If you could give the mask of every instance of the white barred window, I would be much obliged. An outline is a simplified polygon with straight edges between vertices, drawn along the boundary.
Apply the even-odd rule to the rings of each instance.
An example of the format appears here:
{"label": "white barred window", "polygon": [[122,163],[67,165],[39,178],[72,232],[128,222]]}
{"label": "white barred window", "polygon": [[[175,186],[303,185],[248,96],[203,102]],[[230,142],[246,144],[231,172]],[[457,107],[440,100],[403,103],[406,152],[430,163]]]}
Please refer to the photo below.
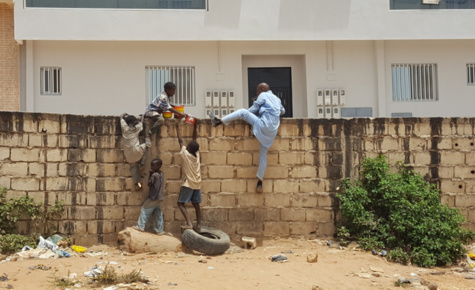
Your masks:
{"label": "white barred window", "polygon": [[191,66],[146,66],[146,97],[149,104],[152,100],[164,90],[164,84],[168,82],[173,82],[176,86],[176,93],[171,102],[176,105],[183,105],[194,106],[196,105],[195,82],[195,68]]}
{"label": "white barred window", "polygon": [[437,64],[392,64],[392,81],[393,101],[438,101],[438,81]]}
{"label": "white barred window", "polygon": [[41,83],[41,95],[61,95],[62,89],[61,80],[62,82],[62,69],[59,67],[40,67]]}
{"label": "white barred window", "polygon": [[475,86],[475,63],[471,63],[467,64],[467,85],[470,86]]}

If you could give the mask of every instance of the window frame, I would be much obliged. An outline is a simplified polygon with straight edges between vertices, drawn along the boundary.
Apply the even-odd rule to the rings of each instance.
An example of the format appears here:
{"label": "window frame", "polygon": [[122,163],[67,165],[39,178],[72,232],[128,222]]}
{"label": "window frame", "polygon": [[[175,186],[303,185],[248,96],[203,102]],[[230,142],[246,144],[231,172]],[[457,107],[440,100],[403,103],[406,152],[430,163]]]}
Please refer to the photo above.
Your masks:
{"label": "window frame", "polygon": [[434,102],[439,101],[439,96],[438,67],[437,63],[393,63],[391,66],[392,90],[392,100],[395,102]]}
{"label": "window frame", "polygon": [[58,96],[62,95],[62,78],[63,80],[62,71],[62,67],[45,66],[41,66],[40,69],[40,95],[54,95]]}

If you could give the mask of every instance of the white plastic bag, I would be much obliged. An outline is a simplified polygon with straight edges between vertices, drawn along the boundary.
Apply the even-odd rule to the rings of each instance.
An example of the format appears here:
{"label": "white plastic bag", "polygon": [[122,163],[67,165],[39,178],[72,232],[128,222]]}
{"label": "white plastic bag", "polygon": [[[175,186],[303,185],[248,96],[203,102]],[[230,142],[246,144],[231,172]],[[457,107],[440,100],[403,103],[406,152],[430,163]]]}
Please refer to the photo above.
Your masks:
{"label": "white plastic bag", "polygon": [[41,236],[39,238],[40,240],[38,244],[37,248],[42,248],[49,249],[53,251],[56,251],[58,247],[57,245],[50,241],[46,240]]}

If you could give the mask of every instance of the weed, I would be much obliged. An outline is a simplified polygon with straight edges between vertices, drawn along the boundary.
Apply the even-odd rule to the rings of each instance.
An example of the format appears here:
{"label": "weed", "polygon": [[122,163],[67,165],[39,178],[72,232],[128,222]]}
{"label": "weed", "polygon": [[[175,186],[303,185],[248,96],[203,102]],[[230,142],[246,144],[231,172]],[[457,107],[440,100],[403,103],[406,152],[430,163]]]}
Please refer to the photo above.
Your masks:
{"label": "weed", "polygon": [[132,283],[139,282],[147,283],[149,280],[141,274],[141,270],[137,271],[133,269],[130,273],[124,274],[117,274],[114,268],[109,266],[106,266],[102,273],[95,278],[95,282],[101,285],[106,285],[117,284],[121,283],[128,284]]}
{"label": "weed", "polygon": [[29,246],[33,248],[36,246],[36,239],[29,237],[21,235],[13,234],[8,234],[0,237],[0,252],[5,253],[12,253],[20,251],[24,246]]}
{"label": "weed", "polygon": [[54,271],[50,277],[52,285],[61,289],[65,289],[69,287],[74,286],[78,281],[74,279],[69,278],[70,276],[70,271],[68,271],[68,273],[67,277],[60,278],[58,274],[58,272],[59,272],[57,268],[55,268]]}
{"label": "weed", "polygon": [[373,159],[367,157],[363,162],[359,180],[352,182],[348,179],[344,179],[341,184],[342,193],[337,195],[341,202],[341,209],[343,220],[342,224],[347,228],[352,237],[357,238],[362,248],[367,250],[374,249],[399,249],[394,255],[405,261],[404,257],[400,251],[404,249],[413,264],[424,267],[443,266],[451,264],[461,257],[465,251],[463,245],[469,243],[475,236],[475,232],[461,227],[466,220],[458,209],[451,208],[447,205],[442,205],[440,201],[439,192],[434,185],[426,182],[420,174],[408,169],[405,165],[400,164],[398,173],[394,174],[390,173],[389,166],[384,155]]}

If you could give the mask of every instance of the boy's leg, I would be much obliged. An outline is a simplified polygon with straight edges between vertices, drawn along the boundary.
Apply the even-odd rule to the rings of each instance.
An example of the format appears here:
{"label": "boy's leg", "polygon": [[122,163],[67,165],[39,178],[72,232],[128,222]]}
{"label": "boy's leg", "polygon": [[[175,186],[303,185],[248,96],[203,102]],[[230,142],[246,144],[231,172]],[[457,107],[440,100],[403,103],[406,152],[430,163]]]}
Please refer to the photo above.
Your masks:
{"label": "boy's leg", "polygon": [[133,180],[135,186],[135,190],[140,190],[142,187],[140,183],[141,179],[139,172],[139,162],[135,162],[135,163],[128,164],[130,165],[130,169]]}
{"label": "boy's leg", "polygon": [[187,226],[192,227],[192,223],[188,215],[188,212],[187,212],[185,204],[181,202],[179,202],[177,203],[180,210],[182,214],[185,218],[187,225]]}
{"label": "boy's leg", "polygon": [[152,200],[151,202],[148,198],[143,205],[141,209],[141,213],[138,220],[137,227],[141,230],[143,231],[147,222],[148,219],[155,209],[155,207],[154,206],[150,206],[152,205]]}
{"label": "boy's leg", "polygon": [[196,213],[196,217],[197,223],[195,228],[193,229],[197,232],[200,233],[201,231],[201,217],[200,204],[198,203],[193,203],[194,208]]}
{"label": "boy's leg", "polygon": [[163,231],[163,214],[161,208],[161,201],[158,201],[158,203],[155,208],[155,212],[156,216],[154,223],[154,231],[157,233],[162,233]]}
{"label": "boy's leg", "polygon": [[254,114],[249,112],[248,110],[241,108],[232,113],[227,115],[220,120],[226,125],[229,125],[230,122],[236,120],[240,119],[244,120],[253,126],[255,123],[259,118]]}
{"label": "boy's leg", "polygon": [[138,163],[138,173],[140,177],[140,180],[142,180],[144,173],[145,168],[147,163],[146,164],[148,157],[148,147],[146,147],[142,157]]}
{"label": "boy's leg", "polygon": [[267,165],[267,156],[268,148],[267,148],[262,145],[260,145],[260,149],[259,162],[258,170],[256,175],[259,180],[256,188],[256,192],[260,193],[263,191],[262,187],[262,183],[265,173]]}

